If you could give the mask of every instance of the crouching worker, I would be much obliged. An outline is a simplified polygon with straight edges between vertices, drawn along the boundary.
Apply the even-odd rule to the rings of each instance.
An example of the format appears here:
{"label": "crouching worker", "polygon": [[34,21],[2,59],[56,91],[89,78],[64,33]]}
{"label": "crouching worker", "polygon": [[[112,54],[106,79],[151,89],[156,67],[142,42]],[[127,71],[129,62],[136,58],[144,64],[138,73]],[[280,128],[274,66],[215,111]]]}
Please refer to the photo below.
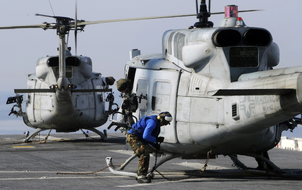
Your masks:
{"label": "crouching worker", "polygon": [[158,142],[163,142],[165,137],[158,137],[160,131],[160,127],[169,124],[172,120],[172,115],[168,112],[163,112],[158,115],[146,116],[142,118],[137,122],[133,124],[131,129],[126,132],[128,133],[126,143],[132,148],[134,152],[139,158],[138,168],[137,175],[137,179],[138,183],[149,183],[152,181],[146,177],[148,171],[150,156],[149,152],[146,146],[149,144],[155,147]]}

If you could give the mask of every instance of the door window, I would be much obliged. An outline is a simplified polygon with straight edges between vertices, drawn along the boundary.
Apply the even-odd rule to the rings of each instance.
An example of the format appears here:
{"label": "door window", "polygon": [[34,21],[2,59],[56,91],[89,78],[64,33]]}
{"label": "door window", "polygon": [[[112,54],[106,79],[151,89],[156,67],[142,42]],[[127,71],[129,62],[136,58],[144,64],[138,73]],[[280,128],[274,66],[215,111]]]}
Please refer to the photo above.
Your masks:
{"label": "door window", "polygon": [[169,82],[165,81],[155,81],[153,86],[152,97],[152,110],[158,112],[166,111],[169,110],[170,106],[170,97],[171,85]]}
{"label": "door window", "polygon": [[[147,97],[149,86],[148,80],[144,79],[140,79],[137,81],[136,94],[139,98],[142,94],[143,97]],[[147,99],[143,98],[139,100],[139,106],[140,112],[146,112],[147,110]]]}

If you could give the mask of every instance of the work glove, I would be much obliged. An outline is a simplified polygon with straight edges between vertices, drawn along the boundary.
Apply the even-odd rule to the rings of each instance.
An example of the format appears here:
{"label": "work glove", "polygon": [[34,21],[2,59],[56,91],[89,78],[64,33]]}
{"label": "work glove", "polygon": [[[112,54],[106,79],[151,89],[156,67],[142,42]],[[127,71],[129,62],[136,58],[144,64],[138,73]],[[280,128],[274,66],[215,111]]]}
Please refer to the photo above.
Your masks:
{"label": "work glove", "polygon": [[157,137],[156,141],[160,143],[162,143],[164,141],[164,137]]}
{"label": "work glove", "polygon": [[154,147],[156,150],[160,150],[160,144],[158,143],[157,142],[154,146]]}

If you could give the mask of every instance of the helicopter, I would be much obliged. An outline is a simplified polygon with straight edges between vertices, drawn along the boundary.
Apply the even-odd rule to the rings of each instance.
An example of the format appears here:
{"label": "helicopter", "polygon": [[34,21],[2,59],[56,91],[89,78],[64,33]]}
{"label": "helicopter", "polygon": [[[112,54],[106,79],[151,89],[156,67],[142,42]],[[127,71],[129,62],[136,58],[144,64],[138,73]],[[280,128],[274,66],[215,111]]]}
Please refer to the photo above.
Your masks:
{"label": "helicopter", "polygon": [[[138,109],[133,115],[139,118],[144,115],[155,114],[161,109],[160,105],[152,104],[151,91],[152,86],[148,83],[149,87],[143,94],[138,87],[141,71],[146,71],[145,79],[163,81],[168,79],[163,76],[168,73],[171,79],[175,78],[170,94],[157,94],[162,96],[154,99],[160,102],[160,98],[170,98],[169,101],[175,101],[174,112],[170,104],[169,111],[172,112],[175,119],[170,126],[163,128],[162,133],[166,138],[165,142],[161,146],[162,151],[168,155],[158,166],[168,160],[178,157],[189,158],[196,150],[200,158],[204,158],[209,149],[216,148],[212,153],[212,158],[222,154],[232,156],[236,164],[242,166],[241,169],[247,170],[239,161],[235,155],[244,154],[259,158],[266,161],[267,164],[274,165],[267,159],[268,155],[264,156],[269,148],[264,146],[268,144],[272,145],[276,143],[283,130],[292,129],[299,123],[299,119],[294,117],[302,111],[295,111],[282,119],[278,117],[274,122],[272,117],[275,116],[273,112],[266,112],[265,116],[271,121],[264,120],[260,115],[265,111],[261,112],[261,108],[267,110],[274,110],[273,105],[278,104],[277,97],[283,96],[289,93],[292,94],[297,91],[294,87],[284,88],[277,87],[271,88],[255,88],[252,83],[249,89],[245,89],[245,84],[239,83],[242,79],[238,80],[242,76],[246,76],[261,73],[258,78],[262,79],[266,78],[278,76],[278,72],[282,73],[282,76],[291,73],[299,73],[299,68],[286,69],[282,71],[277,69],[271,70],[265,63],[264,59],[259,64],[261,68],[255,68],[250,70],[245,68],[231,68],[228,64],[229,58],[224,51],[225,48],[230,48],[230,46],[224,47],[213,43],[209,34],[217,30],[229,29],[240,30],[239,33],[248,28],[247,26],[239,27],[234,27],[237,21],[237,17],[225,19],[232,22],[228,26],[226,22],[218,28],[204,28],[192,27],[184,30],[196,34],[205,32],[204,37],[210,37],[203,40],[212,45],[215,53],[208,57],[209,61],[204,67],[195,68],[187,67],[176,55],[176,46],[175,35],[183,32],[171,30],[172,34],[169,44],[169,39],[165,39],[166,45],[170,46],[173,50],[165,55],[165,50],[161,53],[157,55],[141,55],[137,49],[132,52],[131,59],[125,67],[126,78],[133,78],[133,91],[141,97],[146,97],[141,95],[147,94],[146,99],[142,98],[141,102],[139,101]],[[270,35],[270,40],[266,46],[262,46],[262,56],[266,58],[278,58],[278,50]],[[212,111],[212,105],[207,107],[203,107],[204,104],[196,104],[197,109],[200,113],[198,120],[204,118],[204,121],[195,121],[190,119],[197,119],[195,114],[191,116],[190,110],[197,100],[204,100],[205,104],[209,102],[214,105]],[[101,23],[106,23],[107,21],[92,22],[78,21],[75,19],[78,26]],[[251,145],[248,139],[258,140],[261,135],[261,140]],[[231,46],[245,46],[241,40],[239,44]],[[231,81],[230,69],[235,74]],[[255,119],[254,115],[256,109],[259,113]],[[217,69],[217,73],[211,72],[212,68]],[[175,72],[179,73],[179,78],[175,77]],[[239,84],[244,85],[239,88],[234,85]],[[230,101],[235,106],[228,107]],[[207,126],[198,128],[198,124]],[[201,1],[204,10],[205,2]],[[151,110],[152,105],[157,110]],[[249,128],[254,125],[257,126],[253,129]],[[237,146],[241,141],[242,147]],[[269,54],[268,51],[277,53]],[[216,60],[220,56],[222,60]],[[260,107],[263,103],[266,107]],[[232,119],[226,116],[232,115]],[[264,122],[260,124],[252,122]],[[199,86],[193,86],[198,83],[199,81]],[[121,19],[120,21],[126,21],[126,19]],[[1,29],[12,29],[2,27]],[[278,167],[273,168],[280,171]],[[287,99],[282,99],[283,103]],[[290,107],[285,107],[289,111]],[[264,72],[273,72],[269,74]],[[256,80],[255,77],[250,80]],[[166,36],[170,33],[167,31]],[[194,67],[195,63],[190,66]],[[246,146],[242,145],[247,142]],[[274,67],[274,63],[270,66]],[[161,87],[165,88],[165,84]],[[250,118],[246,117],[250,114]],[[116,171],[113,167],[112,171]],[[238,78],[236,81],[236,74]],[[262,143],[260,147],[258,145]]]}
{"label": "helicopter", "polygon": [[[160,17],[147,17],[131,19],[102,20],[96,21],[86,21],[77,19],[77,6],[76,4],[75,19],[62,16],[52,16],[41,14],[35,14],[40,17],[55,19],[55,23],[46,22],[36,25],[28,25],[8,26],[0,27],[0,30],[23,29],[29,29],[36,28],[46,30],[55,30],[59,40],[58,56],[46,56],[38,59],[35,74],[28,74],[27,83],[27,89],[15,89],[16,96],[9,97],[6,102],[8,104],[14,104],[9,115],[15,115],[23,118],[24,123],[28,126],[37,130],[31,134],[27,133],[24,142],[27,142],[42,131],[50,130],[46,138],[47,138],[52,130],[66,133],[81,130],[86,135],[83,128],[97,133],[102,139],[106,140],[106,131],[101,132],[95,128],[105,124],[110,114],[114,112],[112,106],[117,105],[114,101],[112,90],[108,88],[107,81],[108,77],[104,77],[99,73],[92,72],[92,62],[90,57],[77,55],[77,33],[85,30],[83,29],[88,25],[98,24],[103,23],[153,19],[179,17],[183,16],[176,15]],[[71,55],[71,48],[66,46],[70,32],[74,30],[75,42],[75,55]],[[105,110],[105,102],[108,101],[109,105],[107,110]],[[25,113],[21,104],[25,102]],[[106,98],[104,92],[110,92]],[[193,15],[184,15],[188,17]],[[24,98],[21,94],[25,94]]]}
{"label": "helicopter", "polygon": [[[77,11],[75,19],[59,16],[52,16],[36,14],[36,16],[50,17],[55,19],[56,23],[44,23],[40,25],[0,27],[0,29],[40,28],[46,30],[51,29],[55,29],[59,39],[58,55],[54,56],[47,56],[38,59],[35,74],[28,74],[27,89],[15,89],[16,96],[9,97],[6,103],[11,104],[16,103],[12,108],[10,114],[21,116],[25,124],[30,127],[37,129],[34,133],[30,134],[27,133],[24,142],[28,142],[32,138],[42,131],[49,130],[47,138],[52,130],[56,130],[56,132],[74,132],[81,130],[86,129],[97,133],[103,140],[107,140],[106,131],[101,132],[95,128],[107,122],[108,117],[113,111],[112,106],[116,105],[112,91],[109,86],[114,84],[115,79],[112,77],[103,77],[101,73],[92,72],[92,61],[90,57],[84,56],[72,55],[70,51],[71,47],[66,47],[66,37],[72,29],[75,31],[75,44],[77,44],[77,32],[82,31],[86,25],[77,25],[77,22],[84,22],[81,20],[77,20]],[[22,93],[26,93],[26,112],[23,112],[22,105],[23,97]],[[105,110],[105,102],[109,102],[108,110]],[[109,92],[106,97],[104,92]]]}
{"label": "helicopter", "polygon": [[[214,159],[221,155],[230,157],[238,169],[247,172],[280,176],[290,176],[295,174],[283,171],[270,160],[268,151],[276,146],[280,140],[282,132],[286,130],[292,130],[301,123],[302,102],[301,85],[302,68],[298,66],[278,69],[274,69],[280,62],[280,51],[278,46],[273,40],[272,34],[264,28],[248,26],[239,15],[238,6],[234,5],[225,6],[225,16],[217,27],[213,27],[213,23],[209,20],[210,14],[210,1],[208,8],[205,0],[201,0],[199,7],[196,0],[196,6],[198,22],[186,29],[166,30],[162,37],[162,52],[155,54],[141,55],[140,50],[134,49],[130,51],[130,59],[124,67],[124,78],[131,82],[131,94],[120,94],[125,98],[119,111],[113,114],[118,114],[117,120],[110,118],[112,122],[108,129],[116,125],[115,130],[126,131],[131,128],[132,124],[144,116],[155,115],[168,110],[173,118],[171,125],[161,127],[160,136],[164,137],[164,141],[160,146],[160,152],[153,155],[162,157],[156,165],[150,172],[151,177],[155,169],[166,162],[175,158],[190,159]],[[136,173],[123,171],[128,164],[137,156],[135,154],[130,157],[119,167],[114,167],[111,156],[106,158],[107,165],[112,173],[119,175],[136,176]],[[239,160],[238,155],[250,156],[258,162],[258,168],[250,168],[246,166]],[[130,114],[121,113],[123,106]]]}

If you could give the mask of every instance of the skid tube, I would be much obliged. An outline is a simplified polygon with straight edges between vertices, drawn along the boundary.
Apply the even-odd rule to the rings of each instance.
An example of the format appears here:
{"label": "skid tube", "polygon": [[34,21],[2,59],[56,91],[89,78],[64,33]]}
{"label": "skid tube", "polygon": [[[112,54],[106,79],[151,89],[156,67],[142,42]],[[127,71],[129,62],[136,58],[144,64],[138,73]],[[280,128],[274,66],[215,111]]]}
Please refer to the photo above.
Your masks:
{"label": "skid tube", "polygon": [[[112,161],[112,157],[108,157],[105,159],[108,167],[110,171],[111,172],[116,175],[120,175],[133,177],[137,177],[137,173],[121,171],[136,157],[138,157],[134,154],[126,160],[122,165],[117,168],[113,165]],[[153,166],[152,171],[151,171],[146,175],[148,176],[153,176],[153,171],[161,165],[166,162],[170,160],[181,156],[177,155],[169,155],[164,157],[163,157],[158,161],[160,162],[156,163],[155,168]]]}
{"label": "skid tube", "polygon": [[294,170],[284,171],[283,171],[271,161],[267,158],[258,154],[245,154],[242,156],[246,156],[253,157],[259,159],[265,163],[266,165],[264,169],[264,170],[254,168],[250,168],[246,166],[238,159],[237,155],[228,155],[231,159],[236,167],[240,170],[244,172],[250,173],[258,175],[266,175],[269,177],[280,177],[299,178],[299,179],[302,177],[300,172],[295,172]]}

